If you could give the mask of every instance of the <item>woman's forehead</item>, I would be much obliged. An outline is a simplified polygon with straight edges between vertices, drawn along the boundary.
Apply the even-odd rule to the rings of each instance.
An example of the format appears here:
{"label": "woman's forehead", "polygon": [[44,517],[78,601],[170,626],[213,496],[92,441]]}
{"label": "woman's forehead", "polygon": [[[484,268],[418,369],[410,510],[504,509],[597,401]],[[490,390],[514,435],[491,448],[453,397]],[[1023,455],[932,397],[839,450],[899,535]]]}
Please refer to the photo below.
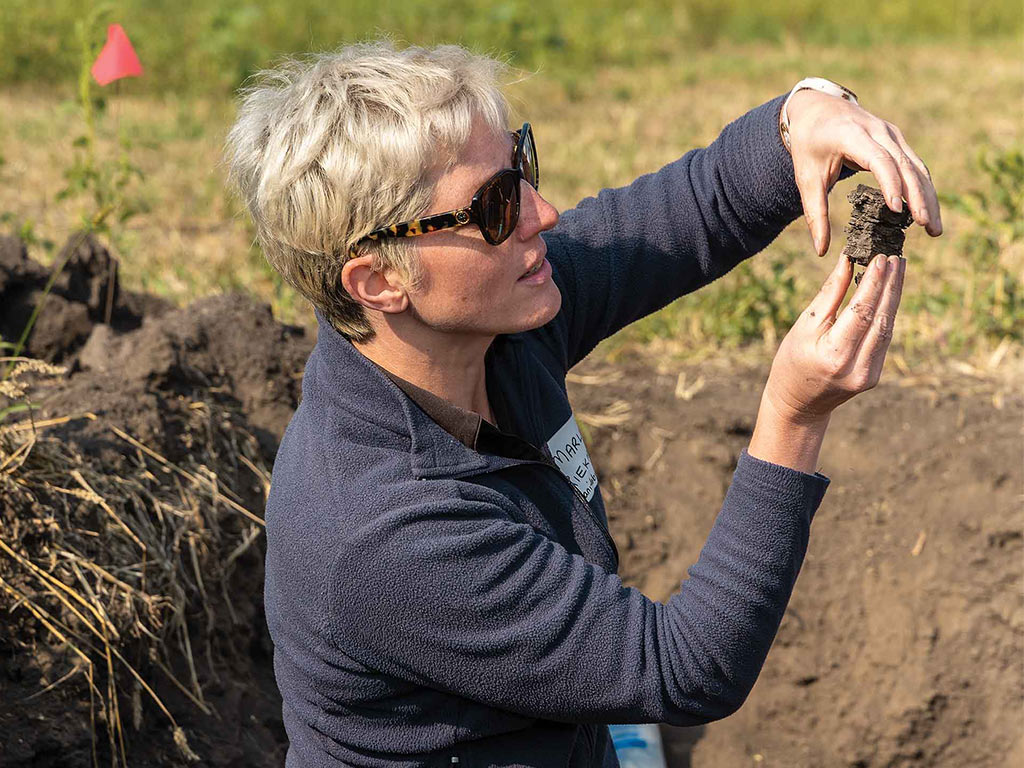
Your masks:
{"label": "woman's forehead", "polygon": [[465,206],[479,187],[498,171],[510,167],[512,153],[514,149],[513,139],[508,129],[496,133],[488,124],[478,120],[474,124],[469,140],[458,155],[453,165],[442,174],[438,186],[437,201],[449,204],[452,208]]}
{"label": "woman's forehead", "polygon": [[474,122],[472,130],[468,141],[456,162],[461,164],[492,168],[492,172],[509,167],[511,160],[511,155],[514,148],[512,136],[508,130],[503,128],[497,131],[478,117]]}

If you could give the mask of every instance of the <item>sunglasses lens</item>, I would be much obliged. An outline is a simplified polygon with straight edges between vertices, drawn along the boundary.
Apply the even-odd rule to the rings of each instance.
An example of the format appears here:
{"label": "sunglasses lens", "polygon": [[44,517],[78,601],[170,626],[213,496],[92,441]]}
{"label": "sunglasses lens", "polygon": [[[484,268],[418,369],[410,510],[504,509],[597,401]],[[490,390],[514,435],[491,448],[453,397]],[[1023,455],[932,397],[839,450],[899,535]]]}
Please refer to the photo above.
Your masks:
{"label": "sunglasses lens", "polygon": [[481,207],[481,226],[490,243],[497,244],[505,240],[513,230],[518,220],[519,206],[519,177],[515,172],[501,173],[483,192],[480,199]]}
{"label": "sunglasses lens", "polygon": [[532,131],[527,131],[526,135],[523,141],[522,160],[522,168],[523,174],[527,182],[537,190],[539,184],[536,148],[533,138]]}

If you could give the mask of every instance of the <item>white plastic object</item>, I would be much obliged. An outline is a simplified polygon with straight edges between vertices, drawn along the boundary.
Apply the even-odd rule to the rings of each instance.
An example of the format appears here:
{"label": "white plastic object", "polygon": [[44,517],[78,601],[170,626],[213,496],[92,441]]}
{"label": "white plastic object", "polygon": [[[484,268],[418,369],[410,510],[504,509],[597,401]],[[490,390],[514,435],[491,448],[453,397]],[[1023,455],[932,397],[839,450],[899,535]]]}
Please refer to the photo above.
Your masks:
{"label": "white plastic object", "polygon": [[664,753],[659,728],[653,724],[608,725],[612,740],[621,768],[666,768]]}

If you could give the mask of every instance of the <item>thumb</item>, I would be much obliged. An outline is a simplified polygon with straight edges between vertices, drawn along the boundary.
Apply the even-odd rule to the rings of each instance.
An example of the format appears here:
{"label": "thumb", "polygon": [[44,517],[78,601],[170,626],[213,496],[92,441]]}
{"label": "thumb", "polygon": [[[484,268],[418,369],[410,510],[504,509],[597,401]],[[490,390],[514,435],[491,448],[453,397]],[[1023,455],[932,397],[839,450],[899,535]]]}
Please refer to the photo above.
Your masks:
{"label": "thumb", "polygon": [[852,279],[852,271],[851,263],[845,255],[840,253],[833,269],[824,282],[819,292],[805,310],[805,314],[817,324],[828,325],[835,321],[836,314],[847,292]]}

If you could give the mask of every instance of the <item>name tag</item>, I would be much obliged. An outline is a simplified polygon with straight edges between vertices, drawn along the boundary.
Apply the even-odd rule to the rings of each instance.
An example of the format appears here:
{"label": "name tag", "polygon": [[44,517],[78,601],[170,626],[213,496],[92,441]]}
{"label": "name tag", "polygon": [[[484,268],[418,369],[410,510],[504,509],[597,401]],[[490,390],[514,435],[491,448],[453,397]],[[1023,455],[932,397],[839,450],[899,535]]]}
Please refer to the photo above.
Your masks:
{"label": "name tag", "polygon": [[594,471],[585,445],[574,417],[570,414],[569,419],[546,443],[553,460],[561,471],[589,503],[599,482]]}

